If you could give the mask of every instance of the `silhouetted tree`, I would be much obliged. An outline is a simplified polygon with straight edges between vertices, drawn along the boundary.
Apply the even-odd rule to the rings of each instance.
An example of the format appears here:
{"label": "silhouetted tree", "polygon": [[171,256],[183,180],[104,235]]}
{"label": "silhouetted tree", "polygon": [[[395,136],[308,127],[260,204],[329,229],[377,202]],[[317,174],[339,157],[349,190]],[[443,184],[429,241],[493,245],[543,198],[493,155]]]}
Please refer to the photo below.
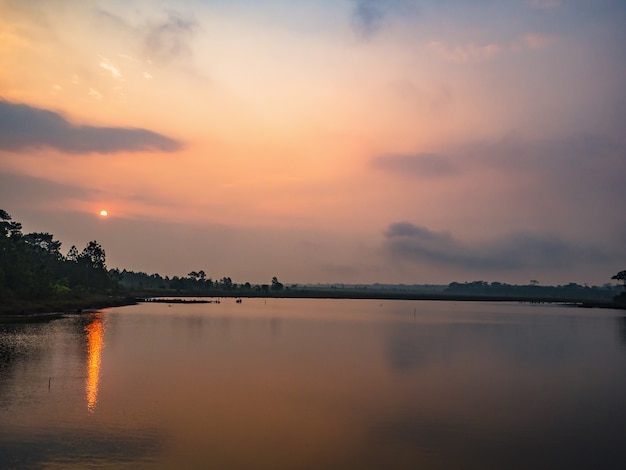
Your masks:
{"label": "silhouetted tree", "polygon": [[80,255],[78,260],[83,260],[92,268],[98,270],[103,270],[107,268],[105,263],[106,259],[105,251],[98,242],[94,240],[89,242]]}
{"label": "silhouetted tree", "polygon": [[82,278],[80,284],[92,291],[108,288],[112,286],[106,268],[106,258],[105,251],[96,240],[90,241],[78,257],[78,267]]}
{"label": "silhouetted tree", "polygon": [[223,277],[219,282],[220,287],[225,290],[231,290],[233,287],[233,283],[231,278],[229,277]]}
{"label": "silhouetted tree", "polygon": [[611,278],[611,279],[620,281],[623,285],[625,290],[626,290],[626,270],[624,270],[619,272]]}
{"label": "silhouetted tree", "polygon": [[21,234],[22,224],[12,221],[12,217],[4,210],[0,209],[0,235],[7,237],[14,237],[19,238],[23,235]]}
{"label": "silhouetted tree", "polygon": [[70,262],[76,263],[78,262],[79,254],[78,250],[75,245],[72,245],[66,256],[66,260]]}
{"label": "silhouetted tree", "polygon": [[43,232],[37,232],[22,234],[22,225],[14,221],[6,211],[0,209],[0,298],[14,301],[21,300],[45,299],[66,293],[74,289],[79,292],[85,289],[96,291],[109,290],[114,284],[107,275],[104,249],[95,241],[90,242],[81,254],[74,245],[65,258],[61,253],[61,242],[54,239],[53,235]]}
{"label": "silhouetted tree", "polygon": [[279,282],[276,276],[275,275],[272,279],[271,289],[277,291],[279,291],[283,289],[283,284]]}
{"label": "silhouetted tree", "polygon": [[60,248],[61,246],[61,242],[54,240],[52,235],[48,233],[29,233],[23,237],[25,242],[30,245],[57,258],[61,258]]}

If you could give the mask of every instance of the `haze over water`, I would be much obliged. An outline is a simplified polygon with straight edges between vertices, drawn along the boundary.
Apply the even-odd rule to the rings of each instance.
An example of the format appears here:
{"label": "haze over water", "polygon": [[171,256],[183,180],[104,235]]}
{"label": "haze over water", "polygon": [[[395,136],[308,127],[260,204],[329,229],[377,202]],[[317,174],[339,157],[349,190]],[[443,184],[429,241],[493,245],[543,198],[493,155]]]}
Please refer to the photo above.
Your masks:
{"label": "haze over water", "polygon": [[228,298],[220,304],[141,304],[39,324],[0,324],[0,468],[42,468],[274,468],[619,468],[626,455],[623,439],[626,433],[626,321],[622,312],[506,303],[266,299],[245,299],[241,305]]}

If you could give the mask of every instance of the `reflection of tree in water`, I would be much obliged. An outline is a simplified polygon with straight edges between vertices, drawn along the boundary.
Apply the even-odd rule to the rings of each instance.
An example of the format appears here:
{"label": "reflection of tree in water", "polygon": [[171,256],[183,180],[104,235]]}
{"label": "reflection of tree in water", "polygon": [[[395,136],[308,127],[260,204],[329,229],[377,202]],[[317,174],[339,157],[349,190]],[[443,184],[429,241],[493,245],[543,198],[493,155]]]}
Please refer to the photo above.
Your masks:
{"label": "reflection of tree in water", "polygon": [[[97,313],[71,316],[50,322],[30,323],[0,324],[0,468],[46,468],[63,462],[78,468],[92,467],[123,468],[140,466],[146,459],[159,454],[164,445],[164,434],[161,429],[140,427],[134,422],[125,427],[125,421],[117,422],[112,426],[100,420],[83,420],[85,399],[89,413],[97,407],[101,352],[104,346],[105,316]],[[28,416],[28,427],[22,424],[21,415]],[[59,421],[60,413],[70,412]]]}
{"label": "reflection of tree in water", "polygon": [[11,339],[17,334],[15,325],[4,324],[0,326],[0,374],[3,370],[7,370],[16,359],[18,357],[23,354],[17,342]]}
{"label": "reflection of tree in water", "polygon": [[0,406],[8,403],[4,400],[9,400],[13,396],[5,394],[10,388],[10,380],[17,366],[21,363],[41,360],[45,355],[46,345],[37,339],[41,337],[42,328],[44,328],[46,324],[18,323],[6,323],[0,325]]}
{"label": "reflection of tree in water", "polygon": [[[89,410],[93,411],[96,403],[100,370],[100,358],[103,345],[104,321],[102,314],[74,316],[58,320],[34,323],[26,322],[0,324],[0,402],[7,397],[6,392],[12,387],[11,382],[26,380],[19,388],[24,396],[34,393],[39,384],[29,381],[25,371],[40,369],[47,388],[50,383],[53,391],[66,390],[69,383],[80,378],[84,383],[86,398]],[[84,366],[83,372],[54,368],[50,359],[59,354],[66,358],[77,357]]]}

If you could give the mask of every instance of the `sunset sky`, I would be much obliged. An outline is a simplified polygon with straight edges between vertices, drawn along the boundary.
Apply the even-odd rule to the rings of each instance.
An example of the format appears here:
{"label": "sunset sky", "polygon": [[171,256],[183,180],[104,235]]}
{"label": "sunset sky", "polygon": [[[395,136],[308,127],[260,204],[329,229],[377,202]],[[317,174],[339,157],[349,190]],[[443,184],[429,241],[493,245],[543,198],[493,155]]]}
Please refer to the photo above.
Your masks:
{"label": "sunset sky", "polygon": [[273,275],[286,284],[319,282],[432,284],[479,280],[525,283],[534,278],[542,284],[582,283],[603,284],[626,266],[626,5],[623,0],[211,0],[0,0],[0,206],[23,224],[24,232],[48,231],[63,243],[62,252],[95,239],[107,250],[107,266],[179,276],[201,268],[213,279],[228,276],[235,282],[268,283]]}

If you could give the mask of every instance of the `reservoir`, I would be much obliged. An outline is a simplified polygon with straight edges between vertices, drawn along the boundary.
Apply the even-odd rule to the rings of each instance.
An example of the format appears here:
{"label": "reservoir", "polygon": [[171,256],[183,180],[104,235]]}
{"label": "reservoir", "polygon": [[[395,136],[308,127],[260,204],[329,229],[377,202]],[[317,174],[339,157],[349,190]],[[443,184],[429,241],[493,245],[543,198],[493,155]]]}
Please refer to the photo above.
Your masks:
{"label": "reservoir", "polygon": [[63,318],[44,323],[0,324],[0,468],[380,469],[621,468],[626,458],[626,311],[585,309],[570,306],[491,302],[289,299],[222,299],[220,304],[145,303]]}

